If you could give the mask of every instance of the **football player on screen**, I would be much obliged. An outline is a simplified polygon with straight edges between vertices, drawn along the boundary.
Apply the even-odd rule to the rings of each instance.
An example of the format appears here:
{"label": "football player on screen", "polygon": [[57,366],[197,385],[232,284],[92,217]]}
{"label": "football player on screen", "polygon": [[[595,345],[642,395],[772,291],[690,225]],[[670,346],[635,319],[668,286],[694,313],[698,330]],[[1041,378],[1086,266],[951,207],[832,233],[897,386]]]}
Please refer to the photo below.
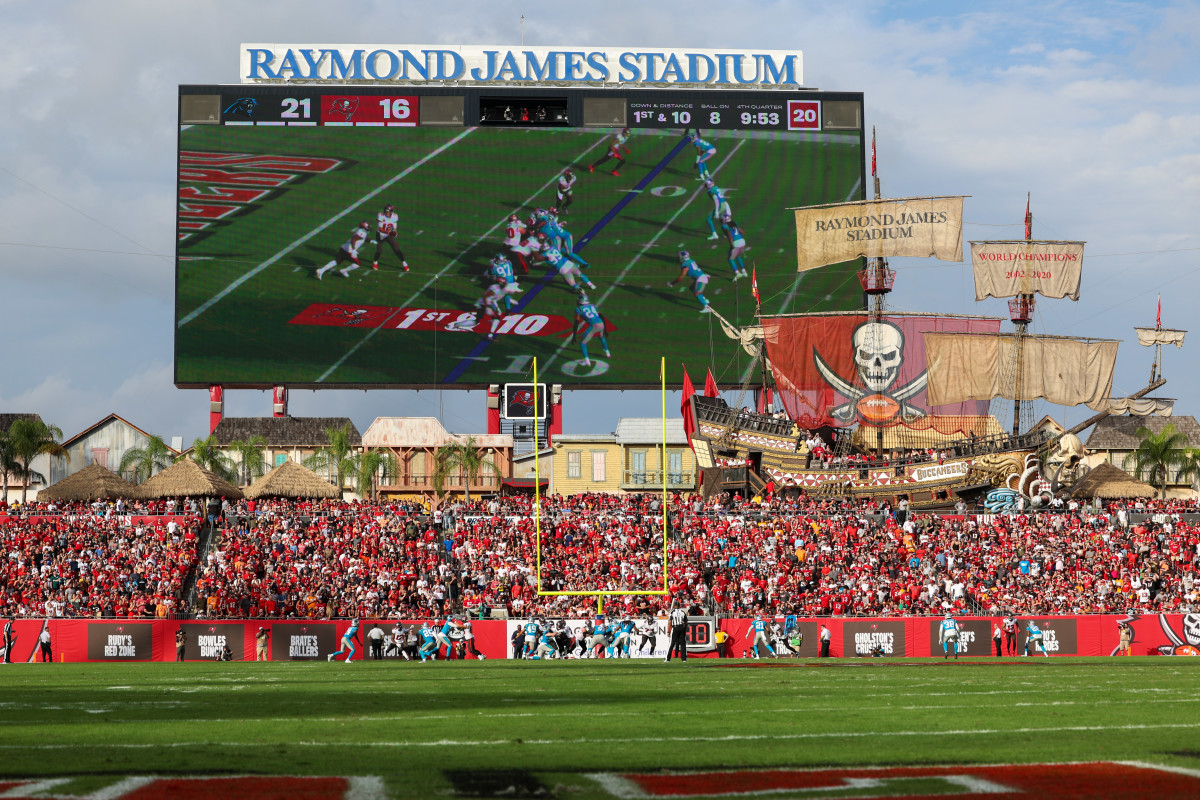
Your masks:
{"label": "football player on screen", "polygon": [[367,221],[362,221],[359,226],[352,231],[351,236],[339,249],[333,259],[316,271],[317,280],[323,279],[323,275],[329,271],[348,263],[346,267],[338,270],[340,275],[347,278],[349,272],[361,266],[358,254],[359,250],[366,241],[372,228]]}
{"label": "football player on screen", "polygon": [[611,160],[617,160],[617,165],[611,171],[612,175],[620,177],[619,168],[623,168],[626,162],[622,152],[627,155],[631,152],[624,146],[630,134],[628,127],[623,129],[618,133],[613,135],[613,139],[604,155],[588,167],[589,173],[594,173],[596,168]]}
{"label": "football player on screen", "polygon": [[506,235],[503,243],[509,248],[522,268],[525,274],[529,274],[529,268],[526,258],[531,253],[526,240],[527,225],[522,222],[517,214],[513,212],[506,223]]}
{"label": "football player on screen", "polygon": [[567,230],[564,223],[559,221],[556,208],[552,207],[544,212],[538,220],[537,229],[539,233],[544,233],[549,241],[567,258],[577,264],[582,268],[588,268],[590,264],[574,252],[574,242],[572,234]]}
{"label": "football player on screen", "polygon": [[722,229],[730,244],[728,260],[734,273],[733,281],[749,277],[745,269],[745,260],[744,255],[747,245],[743,234],[740,228],[730,215],[726,215],[722,220]]}
{"label": "football player on screen", "polygon": [[572,291],[580,291],[577,281],[583,283],[587,288],[595,290],[596,286],[581,272],[578,265],[571,260],[552,244],[548,236],[544,233],[539,233],[537,238],[540,244],[539,260],[550,263],[564,279]]}
{"label": "football player on screen", "polygon": [[568,207],[573,201],[573,187],[577,179],[574,173],[568,168],[563,171],[558,180],[556,198],[557,196],[557,203],[556,207],[559,211],[560,215],[565,216],[568,214]]}
{"label": "football player on screen", "polygon": [[668,283],[668,287],[673,287],[686,278],[690,278],[693,282],[692,290],[701,305],[700,313],[712,313],[709,303],[704,293],[709,277],[686,250],[680,250],[679,255],[681,269],[680,274],[673,280]]}
{"label": "football player on screen", "polygon": [[399,219],[393,205],[387,203],[377,215],[376,232],[376,248],[372,266],[373,270],[378,270],[383,246],[387,244],[400,261],[404,273],[408,273],[410,269],[403,253],[397,243],[398,227]]}
{"label": "football player on screen", "polygon": [[504,313],[500,306],[501,301],[506,298],[507,282],[505,278],[496,278],[495,282],[490,285],[484,294],[475,304],[476,308],[482,309],[484,316],[489,323],[489,329],[485,336],[488,341],[495,341],[497,330]]}
{"label": "football player on screen", "polygon": [[705,180],[704,185],[714,204],[713,210],[708,214],[706,219],[710,232],[709,240],[716,240],[720,237],[716,230],[716,222],[732,215],[731,208],[728,202],[725,190],[717,186],[713,180],[710,178]]}
{"label": "football player on screen", "polygon": [[513,296],[521,291],[515,276],[513,266],[508,257],[501,253],[496,255],[490,263],[488,275],[498,283],[501,278],[505,281],[504,303],[506,312],[511,310],[513,306]]}
{"label": "football player on screen", "polygon": [[689,137],[695,147],[697,152],[696,163],[698,174],[697,180],[706,180],[712,178],[706,163],[714,157],[717,151],[716,146],[700,137],[698,133],[688,133]]}
{"label": "football player on screen", "polygon": [[598,336],[603,347],[605,357],[611,357],[606,337],[606,327],[605,322],[597,307],[590,299],[586,292],[580,291],[578,296],[572,335],[573,344],[582,330],[581,350],[583,357],[583,366],[591,366],[588,348],[588,343],[594,336]]}

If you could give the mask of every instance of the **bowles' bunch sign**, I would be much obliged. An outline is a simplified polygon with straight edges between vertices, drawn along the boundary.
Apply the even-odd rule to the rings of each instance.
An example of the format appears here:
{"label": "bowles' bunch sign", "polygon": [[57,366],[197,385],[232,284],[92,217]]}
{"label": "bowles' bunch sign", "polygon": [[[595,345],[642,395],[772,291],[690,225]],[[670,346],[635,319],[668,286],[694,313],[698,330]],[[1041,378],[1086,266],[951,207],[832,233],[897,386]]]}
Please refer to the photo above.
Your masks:
{"label": "bowles' bunch sign", "polygon": [[546,47],[513,49],[497,46],[375,45],[293,44],[241,44],[240,79],[243,84],[270,81],[313,82],[322,81],[407,83],[433,81],[453,81],[484,84],[505,84],[513,82],[588,84],[691,84],[711,86],[779,87],[798,88],[803,84],[801,51],[648,50],[619,47]]}

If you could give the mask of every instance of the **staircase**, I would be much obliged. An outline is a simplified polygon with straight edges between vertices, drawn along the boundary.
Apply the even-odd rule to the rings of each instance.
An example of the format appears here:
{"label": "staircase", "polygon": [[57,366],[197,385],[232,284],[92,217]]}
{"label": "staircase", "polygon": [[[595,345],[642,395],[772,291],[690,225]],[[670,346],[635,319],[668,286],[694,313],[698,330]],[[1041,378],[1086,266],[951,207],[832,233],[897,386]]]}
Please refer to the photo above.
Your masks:
{"label": "staircase", "polygon": [[181,592],[181,598],[177,613],[180,618],[192,618],[195,599],[195,588],[200,569],[207,561],[207,556],[220,529],[218,527],[206,524],[201,530],[199,540],[197,544],[197,556],[191,567],[185,580]]}

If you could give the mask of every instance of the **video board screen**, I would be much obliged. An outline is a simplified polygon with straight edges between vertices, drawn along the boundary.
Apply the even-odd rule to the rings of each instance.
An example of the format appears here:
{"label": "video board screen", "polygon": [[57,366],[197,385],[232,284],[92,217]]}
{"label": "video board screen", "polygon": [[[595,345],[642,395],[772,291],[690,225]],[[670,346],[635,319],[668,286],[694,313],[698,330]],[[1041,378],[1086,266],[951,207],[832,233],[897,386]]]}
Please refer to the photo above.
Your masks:
{"label": "video board screen", "polygon": [[[181,103],[210,98],[220,118],[180,124],[175,376],[176,385],[473,388],[528,379],[536,355],[540,379],[572,388],[657,387],[661,356],[672,366],[711,358],[748,359],[706,306],[738,326],[755,322],[754,275],[763,313],[857,309],[863,304],[854,261],[798,275],[792,207],[863,198],[863,130],[827,127],[822,110],[829,93],[561,89],[546,96],[515,93],[509,108],[502,88],[450,98],[421,87],[180,87]],[[624,98],[625,126],[584,126],[582,95]],[[443,108],[461,109],[462,120],[434,113]],[[839,102],[861,102],[861,95],[838,94]]]}

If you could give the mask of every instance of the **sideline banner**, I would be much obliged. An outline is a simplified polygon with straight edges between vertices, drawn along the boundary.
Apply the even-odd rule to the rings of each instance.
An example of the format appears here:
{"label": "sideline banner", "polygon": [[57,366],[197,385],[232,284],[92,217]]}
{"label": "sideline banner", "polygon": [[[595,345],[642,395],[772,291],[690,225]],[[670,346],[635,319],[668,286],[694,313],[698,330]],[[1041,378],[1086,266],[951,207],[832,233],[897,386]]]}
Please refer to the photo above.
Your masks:
{"label": "sideline banner", "polygon": [[[181,628],[185,635],[185,661],[214,660],[222,647],[228,644],[234,659],[254,660],[256,652],[255,635],[261,626],[269,635],[268,655],[271,661],[319,661],[338,650],[349,620],[123,620],[23,619],[14,621],[13,663],[30,663],[39,659],[38,637],[44,627],[50,634],[54,661],[75,662],[140,662],[176,660],[176,634]],[[1200,655],[1200,614],[1107,615],[1035,617],[1049,656],[1119,656],[1119,623],[1128,624],[1133,631],[1132,648],[1133,655]],[[805,659],[818,657],[820,625],[824,624],[831,632],[830,657],[867,657],[877,645],[890,657],[935,657],[943,655],[937,634],[942,617],[876,618],[790,618],[779,616],[774,620],[795,626],[804,636],[798,654]],[[752,641],[750,618],[692,618],[688,651],[692,657],[717,657],[716,631],[726,634],[725,657],[746,658]],[[511,658],[511,636],[526,620],[472,620],[476,648],[488,658]],[[961,628],[960,657],[991,657],[991,630],[1001,617],[956,617]],[[670,637],[665,620],[657,619],[648,642],[633,633],[633,657],[664,658]],[[362,620],[354,659],[369,658],[368,632],[377,624],[388,638],[397,620]],[[1029,617],[1018,617],[1018,652],[1024,648]],[[582,627],[582,619],[566,620],[573,632]],[[424,621],[400,620],[405,627],[420,626]]]}

